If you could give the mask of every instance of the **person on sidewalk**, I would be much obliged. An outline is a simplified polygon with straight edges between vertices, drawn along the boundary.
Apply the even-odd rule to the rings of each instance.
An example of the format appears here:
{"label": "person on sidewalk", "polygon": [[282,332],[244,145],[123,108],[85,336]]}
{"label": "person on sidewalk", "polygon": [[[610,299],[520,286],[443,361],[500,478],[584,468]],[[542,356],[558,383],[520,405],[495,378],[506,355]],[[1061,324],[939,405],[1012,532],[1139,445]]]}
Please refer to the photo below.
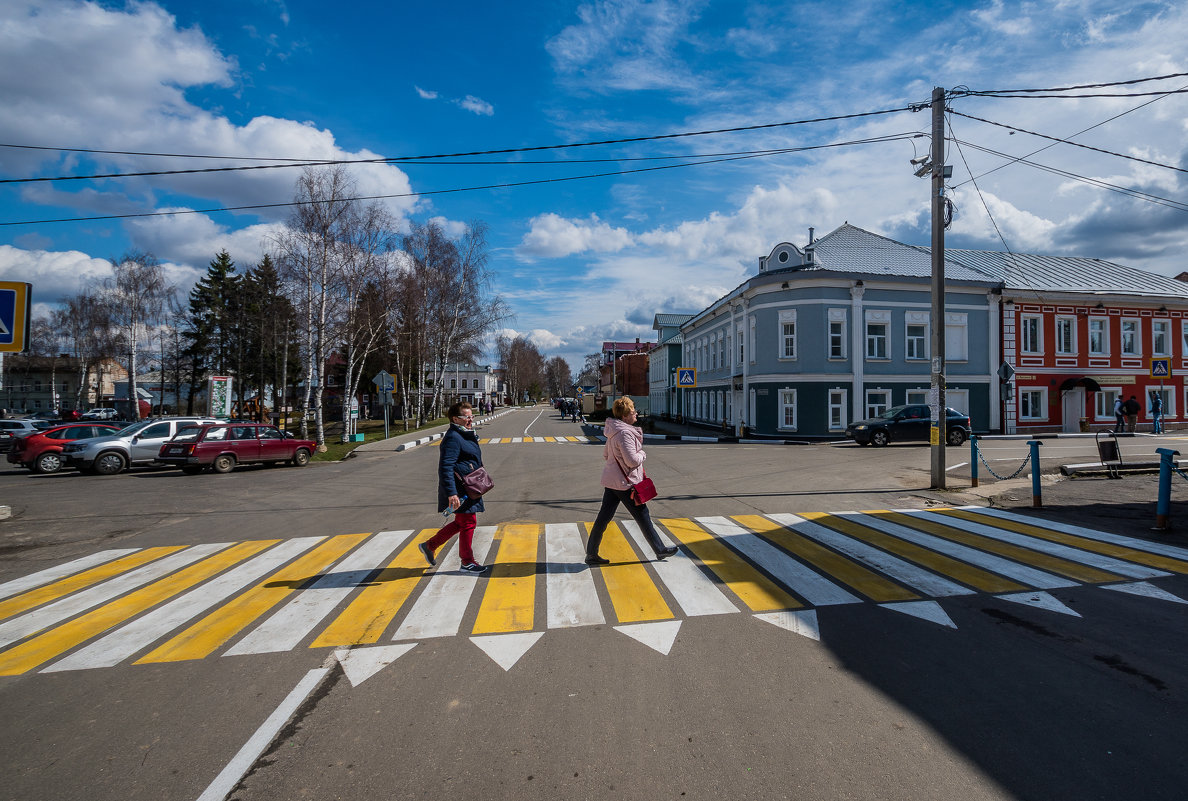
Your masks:
{"label": "person on sidewalk", "polygon": [[1131,433],[1136,433],[1138,415],[1141,408],[1136,396],[1132,395],[1123,405],[1124,411],[1126,418],[1126,430]]}
{"label": "person on sidewalk", "polygon": [[1153,422],[1153,433],[1158,434],[1164,434],[1162,416],[1162,401],[1160,393],[1156,392],[1150,392],[1150,411]]}
{"label": "person on sidewalk", "polygon": [[678,548],[666,546],[655,530],[646,504],[636,505],[630,494],[632,485],[643,480],[644,475],[643,464],[647,456],[642,448],[643,432],[634,425],[637,415],[633,401],[627,397],[620,397],[614,402],[612,410],[613,417],[607,419],[604,430],[606,438],[603,455],[606,462],[600,479],[604,490],[601,508],[590,531],[586,549],[585,563],[589,565],[608,565],[610,560],[601,557],[598,552],[604,533],[620,503],[625,506],[638,525],[658,559],[664,559],[677,553]]}
{"label": "person on sidewalk", "polygon": [[1115,398],[1114,409],[1114,415],[1116,421],[1114,431],[1116,433],[1122,433],[1125,429],[1125,407],[1121,395]]}
{"label": "person on sidewalk", "polygon": [[418,546],[429,564],[436,565],[434,553],[457,533],[463,572],[482,573],[488,568],[477,563],[472,552],[472,541],[477,522],[477,513],[484,511],[483,498],[465,499],[460,497],[455,471],[464,475],[483,465],[477,434],[473,430],[473,408],[465,401],[453,404],[448,411],[450,426],[440,442],[438,477],[438,511],[454,510],[454,518],[429,539]]}

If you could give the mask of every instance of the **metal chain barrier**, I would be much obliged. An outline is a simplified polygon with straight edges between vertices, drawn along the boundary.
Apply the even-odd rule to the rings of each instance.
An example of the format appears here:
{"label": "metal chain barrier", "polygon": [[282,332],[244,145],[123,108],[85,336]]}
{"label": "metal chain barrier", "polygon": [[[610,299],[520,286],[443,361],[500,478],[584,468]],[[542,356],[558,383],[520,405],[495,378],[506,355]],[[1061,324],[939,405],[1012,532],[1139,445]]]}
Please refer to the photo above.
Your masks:
{"label": "metal chain barrier", "polygon": [[1030,460],[1030,455],[1025,456],[1020,466],[1015,472],[1008,476],[1002,476],[997,473],[986,460],[980,446],[977,450],[979,459],[989,473],[999,480],[1007,480],[1015,478],[1023,472],[1027,467]]}
{"label": "metal chain barrier", "polygon": [[1175,473],[1179,475],[1187,481],[1188,481],[1188,473],[1175,466],[1173,461],[1172,465],[1172,469]]}

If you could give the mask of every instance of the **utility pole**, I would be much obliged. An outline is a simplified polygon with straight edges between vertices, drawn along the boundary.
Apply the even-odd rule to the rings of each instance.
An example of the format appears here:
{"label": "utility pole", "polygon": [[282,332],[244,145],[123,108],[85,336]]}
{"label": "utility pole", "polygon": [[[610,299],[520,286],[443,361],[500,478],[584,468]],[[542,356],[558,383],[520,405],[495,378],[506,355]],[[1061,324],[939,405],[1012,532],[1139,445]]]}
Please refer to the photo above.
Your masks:
{"label": "utility pole", "polygon": [[931,449],[931,476],[933,489],[946,489],[946,405],[944,366],[945,362],[945,345],[944,218],[946,210],[945,186],[944,89],[935,86],[932,96],[931,213],[932,221],[931,264],[931,383],[930,402],[933,418]]}

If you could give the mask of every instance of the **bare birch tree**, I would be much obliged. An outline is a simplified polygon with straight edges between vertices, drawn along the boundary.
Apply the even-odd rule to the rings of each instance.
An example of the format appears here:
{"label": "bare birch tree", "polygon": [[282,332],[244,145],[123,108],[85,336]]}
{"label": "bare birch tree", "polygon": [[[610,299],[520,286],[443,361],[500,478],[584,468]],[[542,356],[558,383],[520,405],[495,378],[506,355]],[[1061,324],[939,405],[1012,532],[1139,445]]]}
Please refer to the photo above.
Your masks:
{"label": "bare birch tree", "polygon": [[139,350],[148,330],[161,315],[165,299],[172,290],[166,281],[159,261],[150,253],[130,252],[112,262],[113,276],[104,283],[102,296],[110,321],[123,353],[127,356],[129,397],[134,419],[140,419],[137,380]]}

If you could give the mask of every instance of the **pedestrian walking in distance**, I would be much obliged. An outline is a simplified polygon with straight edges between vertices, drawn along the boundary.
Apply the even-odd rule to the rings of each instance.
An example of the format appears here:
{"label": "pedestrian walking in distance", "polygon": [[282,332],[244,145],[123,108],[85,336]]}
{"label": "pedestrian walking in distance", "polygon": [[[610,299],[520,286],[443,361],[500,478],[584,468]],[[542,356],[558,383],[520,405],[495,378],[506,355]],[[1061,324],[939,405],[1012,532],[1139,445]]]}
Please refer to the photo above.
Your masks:
{"label": "pedestrian walking in distance", "polygon": [[1114,429],[1115,433],[1121,433],[1125,431],[1125,405],[1120,395],[1115,399],[1114,410],[1115,420],[1116,420]]}
{"label": "pedestrian walking in distance", "polygon": [[637,415],[633,401],[625,396],[614,401],[612,412],[614,416],[607,419],[604,431],[606,438],[603,454],[605,461],[600,483],[604,488],[601,508],[591,529],[587,543],[585,563],[589,565],[609,564],[609,560],[598,555],[599,548],[605,531],[619,505],[623,504],[639,526],[658,560],[677,554],[677,548],[664,545],[654,527],[646,504],[637,505],[629,492],[633,485],[643,480],[646,455],[642,447],[643,432],[634,425]]}
{"label": "pedestrian walking in distance", "polygon": [[1131,433],[1136,433],[1138,415],[1142,407],[1137,400],[1137,396],[1133,395],[1124,403],[1124,409],[1126,420],[1126,430]]}
{"label": "pedestrian walking in distance", "polygon": [[482,466],[481,452],[476,434],[473,429],[473,409],[467,401],[452,404],[448,411],[450,426],[441,441],[439,452],[438,483],[438,511],[454,510],[453,519],[419,547],[429,564],[435,565],[435,552],[457,533],[462,570],[481,574],[488,568],[477,563],[472,552],[472,541],[477,522],[477,514],[485,510],[482,497],[464,499],[455,473],[466,474]]}

